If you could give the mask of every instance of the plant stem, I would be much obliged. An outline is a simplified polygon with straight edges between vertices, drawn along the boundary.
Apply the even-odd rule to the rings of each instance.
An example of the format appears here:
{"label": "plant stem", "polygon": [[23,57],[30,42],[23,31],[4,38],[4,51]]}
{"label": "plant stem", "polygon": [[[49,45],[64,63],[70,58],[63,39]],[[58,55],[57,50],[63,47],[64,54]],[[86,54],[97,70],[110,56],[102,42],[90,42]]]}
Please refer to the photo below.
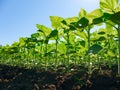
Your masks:
{"label": "plant stem", "polygon": [[88,36],[88,71],[90,75],[91,73],[91,67],[90,62],[91,64],[90,55],[90,50],[89,52],[90,44],[90,27],[88,25],[88,32],[87,30]]}
{"label": "plant stem", "polygon": [[67,63],[69,67],[69,44],[70,44],[69,41],[69,32],[68,30],[67,37],[67,61],[68,63]]}
{"label": "plant stem", "polygon": [[56,59],[55,63],[57,66],[58,62],[58,51],[57,53],[58,45],[58,36],[57,34],[56,45]]}
{"label": "plant stem", "polygon": [[40,58],[40,68],[41,68],[43,57],[43,42],[41,42],[40,45],[40,55],[41,53]]}
{"label": "plant stem", "polygon": [[118,51],[119,56],[118,63],[118,76],[120,76],[120,28],[119,26],[117,30],[118,32],[118,45],[119,53]]}
{"label": "plant stem", "polygon": [[48,58],[47,53],[47,48],[48,44],[44,44],[46,45],[45,48],[45,70],[47,71]]}

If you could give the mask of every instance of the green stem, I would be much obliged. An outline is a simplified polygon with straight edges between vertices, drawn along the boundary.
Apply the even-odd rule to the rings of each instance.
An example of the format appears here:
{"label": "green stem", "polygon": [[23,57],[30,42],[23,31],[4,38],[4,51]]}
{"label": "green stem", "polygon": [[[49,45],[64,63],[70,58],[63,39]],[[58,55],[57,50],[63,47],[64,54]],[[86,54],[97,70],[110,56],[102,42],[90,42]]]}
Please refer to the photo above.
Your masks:
{"label": "green stem", "polygon": [[67,56],[68,66],[69,64],[69,32],[68,30],[67,37]]}
{"label": "green stem", "polygon": [[45,57],[45,68],[47,72],[47,68],[48,60],[47,52],[47,48],[48,44],[46,44],[45,51],[46,56]]}
{"label": "green stem", "polygon": [[[78,55],[75,54],[74,58],[75,56],[75,66],[77,64],[77,60],[76,56]],[[77,46],[76,42],[74,40],[75,46],[75,51],[77,51],[76,45]]]}
{"label": "green stem", "polygon": [[43,42],[41,42],[40,47],[40,55],[41,53],[40,58],[40,68],[41,68],[43,57]]}
{"label": "green stem", "polygon": [[118,66],[118,74],[120,77],[120,28],[117,29],[118,33],[118,46],[119,52],[117,53],[119,53]]}
{"label": "green stem", "polygon": [[[90,51],[88,54],[88,71],[90,75],[91,73],[91,67],[90,62],[91,64],[90,55]],[[88,50],[89,52],[90,44],[90,27],[88,25],[88,32],[87,30],[88,36]]]}
{"label": "green stem", "polygon": [[57,34],[56,45],[56,59],[55,63],[57,66],[58,62],[58,51],[57,53],[58,47],[58,36]]}

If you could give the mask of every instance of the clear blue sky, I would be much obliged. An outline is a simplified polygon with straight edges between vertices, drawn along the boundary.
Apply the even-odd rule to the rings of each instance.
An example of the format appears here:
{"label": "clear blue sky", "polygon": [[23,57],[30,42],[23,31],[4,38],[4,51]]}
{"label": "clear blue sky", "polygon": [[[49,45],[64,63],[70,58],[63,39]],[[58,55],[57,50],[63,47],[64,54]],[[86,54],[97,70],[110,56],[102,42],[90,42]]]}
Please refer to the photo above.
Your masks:
{"label": "clear blue sky", "polygon": [[36,32],[37,30],[36,25],[37,23],[42,24],[49,27],[51,26],[51,22],[50,21],[49,16],[53,16],[68,17],[77,16],[81,8],[83,8],[87,10],[89,12],[97,8],[99,8],[99,0],[0,0],[0,45],[12,44],[14,41],[18,41],[20,37],[29,37],[31,34]]}

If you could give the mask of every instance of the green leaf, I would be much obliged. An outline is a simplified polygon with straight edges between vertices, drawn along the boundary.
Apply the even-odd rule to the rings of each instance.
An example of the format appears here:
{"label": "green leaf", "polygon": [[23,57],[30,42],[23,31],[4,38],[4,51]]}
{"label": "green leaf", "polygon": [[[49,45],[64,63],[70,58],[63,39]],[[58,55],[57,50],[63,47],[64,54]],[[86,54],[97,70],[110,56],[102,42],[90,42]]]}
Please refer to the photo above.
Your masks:
{"label": "green leaf", "polygon": [[40,30],[37,31],[44,33],[46,35],[44,36],[48,36],[52,30],[49,28],[43,25],[37,24],[36,23],[36,27]]}
{"label": "green leaf", "polygon": [[50,21],[51,19],[52,26],[54,29],[58,29],[62,27],[62,25],[61,21],[65,20],[61,17],[55,16],[50,16]]}
{"label": "green leaf", "polygon": [[116,8],[118,7],[118,0],[100,0],[100,8],[107,12],[108,13],[114,13]]}
{"label": "green leaf", "polygon": [[39,33],[34,33],[30,35],[32,36],[30,37],[35,38],[39,36]]}
{"label": "green leaf", "polygon": [[61,54],[65,54],[66,52],[66,47],[64,42],[60,42],[62,43],[58,44],[58,50]]}
{"label": "green leaf", "polygon": [[83,9],[81,8],[80,12],[79,13],[79,17],[81,18],[86,16],[87,12]]}
{"label": "green leaf", "polygon": [[60,21],[65,25],[67,25],[67,22],[64,20]]}
{"label": "green leaf", "polygon": [[69,17],[71,18],[67,18],[60,22],[63,24],[62,28],[72,30],[76,30],[76,25],[77,23],[76,22],[80,19],[77,17]]}
{"label": "green leaf", "polygon": [[49,40],[47,37],[45,41],[44,40],[45,44],[48,44]]}
{"label": "green leaf", "polygon": [[83,28],[87,26],[88,26],[89,20],[84,17],[82,18],[77,22],[81,28]]}
{"label": "green leaf", "polygon": [[76,27],[74,25],[70,24],[69,27],[70,30],[76,30]]}
{"label": "green leaf", "polygon": [[115,55],[110,49],[108,52],[107,50],[107,54],[112,57],[116,56]]}
{"label": "green leaf", "polygon": [[93,11],[86,15],[86,17],[89,21],[90,25],[92,23],[93,19],[102,17],[103,15],[103,13],[101,9],[97,9]]}
{"label": "green leaf", "polygon": [[120,12],[116,12],[118,13],[113,14],[110,19],[111,21],[115,23],[120,25]]}
{"label": "green leaf", "polygon": [[54,37],[58,35],[58,30],[54,30],[50,33],[49,38]]}
{"label": "green leaf", "polygon": [[103,31],[100,32],[97,33],[101,35],[105,34],[105,32]]}
{"label": "green leaf", "polygon": [[79,32],[81,31],[76,31],[75,34],[76,35],[80,37],[82,39],[86,41],[87,41],[87,33],[85,31]]}
{"label": "green leaf", "polygon": [[100,28],[97,33],[100,35],[102,35],[106,34],[106,32],[104,28]]}
{"label": "green leaf", "polygon": [[93,19],[93,24],[99,24],[103,22],[103,20],[100,16],[100,18],[97,18]]}
{"label": "green leaf", "polygon": [[106,20],[110,19],[111,15],[112,14],[106,13],[104,13],[102,17],[105,21]]}
{"label": "green leaf", "polygon": [[96,44],[95,44],[91,46],[88,51],[87,54],[90,53],[97,54],[102,48],[100,45]]}
{"label": "green leaf", "polygon": [[80,46],[81,44],[84,48],[85,47],[85,43],[87,43],[83,40],[78,42],[80,42]]}
{"label": "green leaf", "polygon": [[66,21],[67,25],[71,24],[72,23],[76,22],[80,19],[77,17],[71,17],[63,19]]}
{"label": "green leaf", "polygon": [[73,32],[69,32],[69,37],[70,35],[69,39],[69,43],[74,44],[75,38],[76,38],[74,33]]}
{"label": "green leaf", "polygon": [[64,29],[64,33],[68,33],[70,31],[68,29]]}
{"label": "green leaf", "polygon": [[68,50],[70,51],[66,52],[66,54],[73,54],[77,52],[74,50]]}
{"label": "green leaf", "polygon": [[98,40],[97,38],[97,41],[103,41],[107,39],[103,36],[100,36]]}

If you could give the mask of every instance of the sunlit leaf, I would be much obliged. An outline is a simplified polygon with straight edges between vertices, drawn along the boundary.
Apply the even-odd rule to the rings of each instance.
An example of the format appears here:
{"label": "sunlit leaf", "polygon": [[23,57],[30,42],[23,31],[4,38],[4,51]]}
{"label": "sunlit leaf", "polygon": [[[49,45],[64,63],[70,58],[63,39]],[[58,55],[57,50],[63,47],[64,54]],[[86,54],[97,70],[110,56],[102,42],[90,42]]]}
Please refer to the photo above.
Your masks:
{"label": "sunlit leaf", "polygon": [[43,25],[37,24],[36,25],[37,29],[38,27],[38,31],[44,33],[46,36],[50,34],[51,30],[51,29]]}
{"label": "sunlit leaf", "polygon": [[87,41],[87,33],[83,31],[82,32],[78,31],[76,31],[75,34],[76,35],[86,41]]}
{"label": "sunlit leaf", "polygon": [[81,8],[80,12],[79,13],[79,17],[81,18],[86,16],[87,12],[83,9]]}
{"label": "sunlit leaf", "polygon": [[66,21],[67,25],[68,25],[74,22],[76,22],[80,19],[77,17],[71,17],[63,19]]}
{"label": "sunlit leaf", "polygon": [[103,15],[103,13],[101,9],[95,9],[95,10],[87,14],[86,17],[89,21],[89,23],[90,25],[93,21],[93,19],[102,17]]}
{"label": "sunlit leaf", "polygon": [[32,36],[30,37],[35,38],[39,36],[39,33],[34,33],[30,35]]}
{"label": "sunlit leaf", "polygon": [[52,26],[54,29],[58,29],[62,27],[62,25],[61,21],[65,20],[64,19],[64,18],[57,16],[50,16],[50,21],[51,19]]}
{"label": "sunlit leaf", "polygon": [[110,50],[106,52],[108,53],[107,54],[110,56],[114,57],[116,55]]}
{"label": "sunlit leaf", "polygon": [[104,10],[108,13],[114,13],[116,8],[118,7],[118,0],[100,0],[100,8],[102,8]]}

